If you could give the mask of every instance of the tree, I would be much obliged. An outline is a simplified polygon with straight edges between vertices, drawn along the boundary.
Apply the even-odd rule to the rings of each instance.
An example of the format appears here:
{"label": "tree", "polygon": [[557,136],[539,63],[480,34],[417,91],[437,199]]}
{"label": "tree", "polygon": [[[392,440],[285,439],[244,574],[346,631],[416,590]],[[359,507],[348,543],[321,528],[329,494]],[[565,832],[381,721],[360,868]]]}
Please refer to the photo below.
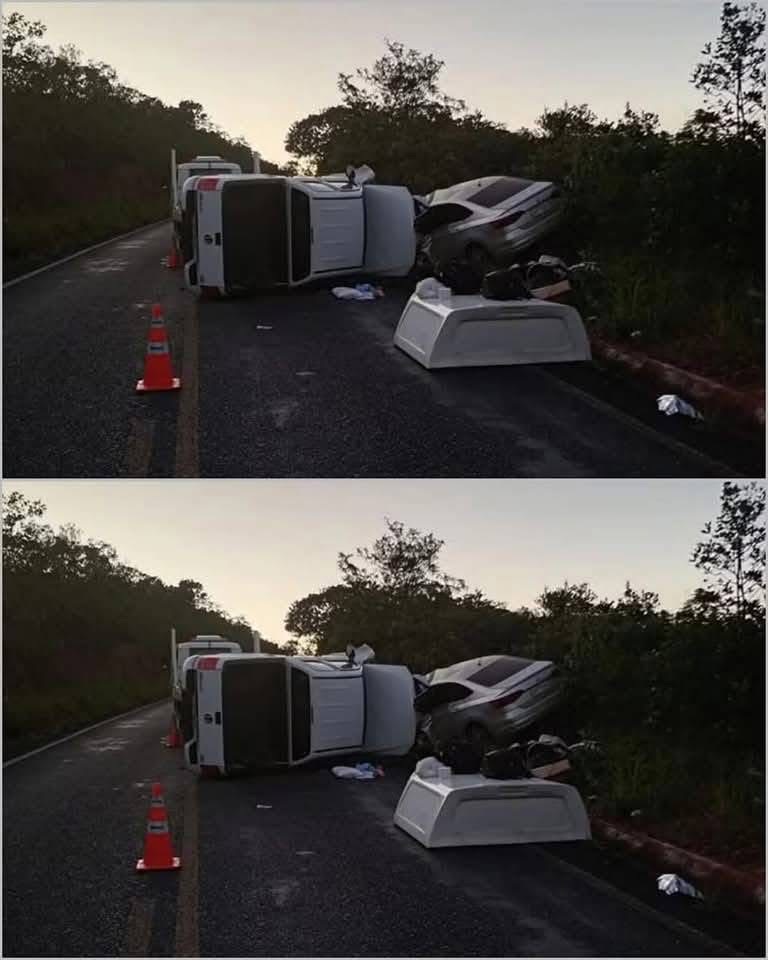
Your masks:
{"label": "tree", "polygon": [[697,544],[690,560],[705,574],[705,586],[711,593],[695,595],[699,604],[707,595],[711,601],[714,595],[721,615],[736,617],[737,622],[749,618],[761,621],[765,614],[765,582],[764,578],[765,556],[765,487],[753,482],[743,485],[733,482],[725,482],[721,491],[720,512],[714,523],[709,521],[701,531],[706,538]]}
{"label": "tree", "polygon": [[286,613],[285,628],[321,654],[345,649],[348,644],[370,643],[382,662],[404,663],[419,673],[474,656],[495,653],[521,652],[531,623],[528,614],[508,611],[504,605],[486,598],[480,591],[468,591],[464,581],[442,572],[438,558],[444,542],[431,533],[424,534],[397,521],[386,520],[386,532],[369,547],[337,555],[342,582],[295,601]]}
{"label": "tree", "polygon": [[373,588],[403,595],[444,595],[451,596],[465,589],[465,582],[442,573],[439,564],[439,554],[445,543],[430,533],[422,534],[414,528],[406,528],[401,522],[385,519],[387,531],[368,548],[358,548],[352,554],[338,553],[338,564],[344,583],[351,588]]}
{"label": "tree", "polygon": [[451,119],[466,112],[466,102],[445,95],[439,88],[439,75],[445,63],[431,54],[423,54],[398,42],[385,39],[387,53],[373,63],[372,68],[357,69],[354,74],[339,73],[338,84],[344,106],[355,111],[381,111],[398,119],[404,116],[426,118],[432,120],[439,117]]}
{"label": "tree", "polygon": [[286,149],[319,174],[343,169],[349,163],[370,162],[380,182],[405,184],[416,192],[427,192],[439,186],[476,176],[479,155],[491,168],[504,171],[514,165],[520,166],[527,137],[509,132],[503,125],[489,121],[478,111],[469,111],[464,101],[443,93],[438,83],[444,62],[431,54],[423,54],[396,41],[386,40],[386,53],[369,68],[357,69],[353,74],[339,73],[337,84],[342,102],[292,123],[286,138]]}
{"label": "tree", "polygon": [[766,18],[766,10],[754,1],[743,6],[726,0],[721,11],[721,31],[716,41],[707,43],[702,51],[705,59],[695,67],[692,77],[693,84],[704,93],[707,107],[717,114],[722,131],[739,139],[762,139],[764,132],[765,47],[763,40]]}
{"label": "tree", "polygon": [[[3,635],[4,736],[53,735],[167,694],[168,630],[174,625],[182,639],[199,633],[224,634],[248,648],[252,632],[246,620],[229,616],[211,601],[201,583],[185,578],[175,587],[122,563],[112,545],[96,540],[85,540],[81,532],[69,523],[55,530],[44,522],[45,506],[14,490],[3,498]],[[264,639],[261,649],[276,652],[277,646]]]}
{"label": "tree", "polygon": [[575,584],[569,584],[567,580],[562,587],[552,589],[545,586],[543,593],[536,599],[542,615],[555,619],[592,612],[598,604],[598,599],[596,594],[587,583]]}

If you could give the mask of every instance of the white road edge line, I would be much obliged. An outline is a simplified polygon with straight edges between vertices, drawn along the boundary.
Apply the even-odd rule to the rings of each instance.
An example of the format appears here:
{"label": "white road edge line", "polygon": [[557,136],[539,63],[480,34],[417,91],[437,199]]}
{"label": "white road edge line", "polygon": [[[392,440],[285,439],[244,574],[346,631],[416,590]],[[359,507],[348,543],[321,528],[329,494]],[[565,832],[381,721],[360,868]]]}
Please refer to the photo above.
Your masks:
{"label": "white road edge line", "polygon": [[170,698],[164,698],[138,707],[121,714],[111,717],[88,726],[77,731],[19,756],[6,761],[2,765],[3,769],[29,758],[58,745],[76,738],[95,729],[158,705],[162,703],[167,702]]}
{"label": "white road edge line", "polygon": [[4,290],[56,267],[110,244],[130,237],[140,232],[160,225],[169,222],[167,218],[143,226],[123,234],[98,243],[51,263],[4,283],[2,289]]}

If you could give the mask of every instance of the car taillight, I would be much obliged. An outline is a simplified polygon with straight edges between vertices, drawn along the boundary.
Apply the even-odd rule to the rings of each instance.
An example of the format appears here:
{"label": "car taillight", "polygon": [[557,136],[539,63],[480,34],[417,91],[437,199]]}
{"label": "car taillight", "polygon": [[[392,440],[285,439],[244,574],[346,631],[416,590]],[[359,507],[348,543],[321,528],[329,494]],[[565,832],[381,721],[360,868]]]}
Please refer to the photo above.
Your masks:
{"label": "car taillight", "polygon": [[197,183],[197,190],[210,191],[216,190],[218,182],[218,177],[201,177]]}
{"label": "car taillight", "polygon": [[497,709],[502,709],[514,702],[522,696],[523,692],[522,690],[517,690],[502,696],[490,702],[490,706]]}
{"label": "car taillight", "polygon": [[219,658],[215,656],[201,656],[197,662],[197,670],[213,670],[217,669],[218,660]]}
{"label": "car taillight", "polygon": [[495,229],[502,229],[514,223],[523,216],[524,211],[517,211],[505,214],[495,220],[491,221],[490,226]]}

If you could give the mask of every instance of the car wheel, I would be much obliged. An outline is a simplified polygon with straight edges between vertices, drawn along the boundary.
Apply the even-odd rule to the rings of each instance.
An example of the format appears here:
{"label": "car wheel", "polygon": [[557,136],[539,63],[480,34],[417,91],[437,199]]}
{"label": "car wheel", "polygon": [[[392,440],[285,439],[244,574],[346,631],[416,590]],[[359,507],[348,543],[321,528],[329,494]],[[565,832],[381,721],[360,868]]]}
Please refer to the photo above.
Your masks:
{"label": "car wheel", "polygon": [[487,749],[493,745],[493,739],[487,730],[479,724],[472,724],[467,728],[466,735],[467,739],[478,757],[482,759]]}
{"label": "car wheel", "polygon": [[482,247],[478,245],[470,245],[466,251],[467,260],[473,272],[478,279],[482,280],[489,271],[493,269],[495,265],[489,253]]}

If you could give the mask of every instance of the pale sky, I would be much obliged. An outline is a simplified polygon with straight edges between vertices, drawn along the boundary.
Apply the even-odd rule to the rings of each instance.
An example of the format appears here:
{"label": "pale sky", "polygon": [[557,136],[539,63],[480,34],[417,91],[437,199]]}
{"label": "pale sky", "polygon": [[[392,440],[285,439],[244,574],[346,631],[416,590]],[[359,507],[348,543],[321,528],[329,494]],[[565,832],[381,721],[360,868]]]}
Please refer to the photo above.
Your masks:
{"label": "pale sky", "polygon": [[48,25],[47,42],[54,47],[73,42],[89,58],[111,64],[124,82],[173,105],[186,98],[201,102],[212,120],[232,136],[242,135],[270,161],[285,160],[284,137],[292,121],[337,103],[336,74],[368,66],[383,52],[385,36],[443,59],[442,89],[512,129],[532,125],[545,108],[586,101],[600,117],[616,118],[629,100],[634,107],[658,113],[666,129],[677,130],[702,100],[688,80],[704,44],[719,34],[720,0],[398,0],[244,0],[240,2],[134,2],[130,0],[82,2],[6,2],[6,12],[17,10]]}
{"label": "pale sky", "polygon": [[279,643],[287,639],[282,620],[292,601],[337,582],[336,554],[369,544],[384,531],[385,516],[445,539],[442,568],[512,608],[532,604],[544,587],[586,581],[602,596],[617,597],[629,579],[635,588],[655,590],[668,609],[678,609],[701,580],[688,559],[704,524],[718,514],[721,484],[716,480],[404,480],[285,480],[15,481],[3,483],[4,493],[17,490],[48,505],[47,521],[55,527],[72,522],[88,537],[113,544],[122,559],[170,584],[186,578],[202,581],[210,596],[232,615],[242,614],[266,637]]}

